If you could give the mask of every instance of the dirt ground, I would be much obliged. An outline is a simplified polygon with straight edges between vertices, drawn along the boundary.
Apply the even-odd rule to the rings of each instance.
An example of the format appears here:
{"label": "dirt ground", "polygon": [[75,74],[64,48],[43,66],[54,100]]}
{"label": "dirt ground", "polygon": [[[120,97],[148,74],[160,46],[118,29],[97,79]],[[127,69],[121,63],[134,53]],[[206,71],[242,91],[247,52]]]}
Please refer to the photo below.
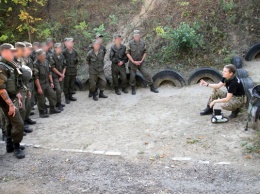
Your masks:
{"label": "dirt ground", "polygon": [[136,97],[130,94],[118,96],[111,91],[106,91],[110,98],[95,102],[87,97],[88,92],[79,92],[75,95],[79,100],[66,106],[64,112],[45,119],[38,118],[37,114],[33,117],[38,122],[34,127],[34,132],[26,136],[23,141],[27,146],[25,160],[17,161],[11,154],[5,154],[4,144],[1,144],[0,157],[0,193],[151,193],[260,193],[260,170],[259,155],[245,152],[244,144],[256,136],[256,131],[252,130],[245,132],[246,112],[242,112],[238,118],[225,124],[212,124],[209,116],[203,117],[199,116],[199,111],[204,108],[211,90],[197,85],[180,88],[175,88],[169,85],[165,85],[160,88],[160,94],[151,93],[147,88],[138,88]]}

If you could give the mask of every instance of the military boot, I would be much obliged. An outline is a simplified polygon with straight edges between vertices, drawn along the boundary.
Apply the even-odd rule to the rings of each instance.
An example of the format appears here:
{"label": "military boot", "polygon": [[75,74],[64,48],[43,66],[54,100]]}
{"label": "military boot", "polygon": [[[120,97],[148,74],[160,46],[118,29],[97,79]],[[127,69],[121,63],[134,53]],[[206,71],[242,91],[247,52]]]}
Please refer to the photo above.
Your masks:
{"label": "military boot", "polygon": [[201,112],[200,113],[201,116],[208,115],[212,114],[213,112],[213,108],[210,108],[209,104],[206,109]]}
{"label": "military boot", "polygon": [[231,119],[236,118],[238,115],[240,111],[240,109],[235,109],[237,110],[232,111],[231,115],[228,117]]}
{"label": "military boot", "polygon": [[48,118],[50,116],[44,112],[46,111],[39,111],[39,114],[40,118]]}
{"label": "military boot", "polygon": [[56,108],[61,111],[65,110],[64,109],[61,104],[62,103],[57,103]]}
{"label": "military boot", "polygon": [[14,145],[11,138],[7,138],[6,141],[6,152],[8,153],[12,153],[14,150]]}
{"label": "military boot", "polygon": [[117,95],[121,95],[121,93],[117,87],[115,88],[115,92]]}
{"label": "military boot", "polygon": [[69,95],[67,93],[65,96],[65,100],[66,104],[70,104],[70,102]]}
{"label": "military boot", "polygon": [[132,95],[136,95],[136,87],[134,86],[130,87],[132,88]]}
{"label": "military boot", "polygon": [[61,111],[55,107],[53,106],[51,106],[50,109],[50,114],[54,114],[61,113]]}
{"label": "military boot", "polygon": [[25,121],[24,126],[24,132],[26,133],[30,133],[34,131],[30,128],[29,127],[29,126]]}
{"label": "military boot", "polygon": [[88,96],[89,98],[93,97],[93,92],[89,91],[89,95]]}
{"label": "military boot", "polygon": [[64,107],[66,107],[64,106],[66,105],[61,103],[61,106]]}
{"label": "military boot", "polygon": [[14,156],[15,154],[16,158],[21,159],[25,158],[25,155],[21,148],[19,143],[15,143],[14,146]]}
{"label": "military boot", "polygon": [[153,86],[155,85],[151,85],[150,88],[151,91],[155,93],[159,93],[159,91]]}
{"label": "military boot", "polygon": [[108,98],[108,96],[104,95],[104,91],[100,90],[99,97],[100,98]]}
{"label": "military boot", "polygon": [[123,93],[127,94],[128,92],[127,88],[125,87],[123,87],[122,90]]}
{"label": "military boot", "polygon": [[69,95],[69,100],[72,101],[77,101],[77,99],[72,96],[72,94]]}
{"label": "military boot", "polygon": [[93,99],[94,101],[98,101],[98,98],[96,93],[94,92],[92,92]]}
{"label": "military boot", "polygon": [[25,123],[29,125],[33,125],[37,123],[37,122],[32,120],[29,118],[30,119],[26,119],[25,122]]}

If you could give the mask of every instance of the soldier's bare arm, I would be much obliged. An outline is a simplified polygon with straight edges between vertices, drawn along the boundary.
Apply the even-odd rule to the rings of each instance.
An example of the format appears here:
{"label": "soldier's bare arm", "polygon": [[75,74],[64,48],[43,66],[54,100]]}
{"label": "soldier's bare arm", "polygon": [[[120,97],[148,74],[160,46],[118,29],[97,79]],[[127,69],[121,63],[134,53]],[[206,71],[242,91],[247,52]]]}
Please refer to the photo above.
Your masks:
{"label": "soldier's bare arm", "polygon": [[16,108],[14,105],[7,92],[6,89],[0,89],[0,95],[2,99],[6,102],[9,107],[9,110],[8,115],[15,117],[13,116],[15,116],[15,112]]}
{"label": "soldier's bare arm", "polygon": [[222,87],[223,85],[224,87],[224,83],[220,82],[217,84],[210,84],[205,81],[202,79],[200,81],[200,85],[203,86],[209,87],[214,89],[218,89]]}
{"label": "soldier's bare arm", "polygon": [[52,74],[50,72],[49,76],[50,84],[51,84],[51,88],[54,88],[53,79],[52,78]]}
{"label": "soldier's bare arm", "polygon": [[218,99],[211,102],[210,105],[211,109],[216,103],[226,103],[230,101],[233,96],[233,94],[232,93],[228,93],[226,97],[227,98]]}

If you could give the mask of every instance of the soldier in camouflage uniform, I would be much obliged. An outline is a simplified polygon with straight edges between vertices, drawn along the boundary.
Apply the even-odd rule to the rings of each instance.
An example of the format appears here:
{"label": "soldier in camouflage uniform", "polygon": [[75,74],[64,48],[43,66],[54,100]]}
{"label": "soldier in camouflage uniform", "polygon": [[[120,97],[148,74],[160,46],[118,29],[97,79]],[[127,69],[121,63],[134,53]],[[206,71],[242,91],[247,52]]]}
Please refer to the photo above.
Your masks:
{"label": "soldier in camouflage uniform", "polygon": [[22,150],[20,144],[23,138],[24,123],[20,113],[17,108],[21,102],[21,96],[19,93],[19,88],[22,87],[21,82],[17,80],[19,80],[22,74],[17,66],[13,63],[14,55],[13,50],[17,50],[10,44],[5,43],[0,46],[0,51],[1,55],[0,60],[0,106],[4,114],[7,119],[6,126],[6,149],[7,153],[14,152],[14,155],[19,159],[26,157]]}
{"label": "soldier in camouflage uniform", "polygon": [[139,30],[135,30],[134,33],[134,39],[130,41],[128,47],[126,51],[127,56],[129,60],[130,78],[130,84],[132,88],[132,94],[135,95],[136,93],[136,78],[135,80],[137,70],[139,70],[142,75],[149,85],[150,86],[150,90],[155,93],[158,93],[158,90],[154,87],[152,79],[146,69],[146,64],[145,60],[146,56],[146,45],[144,41],[140,39],[140,35]]}
{"label": "soldier in camouflage uniform", "polygon": [[37,57],[36,56],[36,52],[40,47],[40,43],[38,42],[34,42],[33,45],[33,50],[30,56],[30,57],[33,63],[35,61]]}
{"label": "soldier in camouflage uniform", "polygon": [[61,101],[61,95],[63,91],[63,81],[65,77],[65,68],[64,68],[66,64],[65,58],[62,53],[62,44],[60,43],[56,43],[54,46],[55,50],[53,56],[52,55],[51,66],[52,74],[54,85],[55,90],[57,97],[57,103],[56,107],[60,110],[63,111],[63,107]]}
{"label": "soldier in camouflage uniform", "polygon": [[45,98],[46,96],[49,101],[50,105],[50,114],[54,114],[62,112],[56,108],[57,101],[56,94],[53,89],[54,88],[54,84],[52,79],[52,75],[50,71],[50,64],[48,60],[46,60],[46,54],[42,49],[38,49],[36,53],[37,55],[37,59],[34,63],[34,78],[37,91],[38,107],[41,119],[42,118],[47,118],[49,115],[46,113],[45,108]]}
{"label": "soldier in camouflage uniform", "polygon": [[[30,119],[31,110],[34,104],[34,97],[35,93],[34,90],[34,86],[33,75],[32,78],[28,81],[25,83],[28,90],[28,96],[30,97],[26,98],[25,106],[26,105],[25,121],[25,125],[33,125],[37,122]],[[32,74],[34,68],[33,67],[33,62],[30,57],[32,50],[32,44],[28,42],[24,42],[25,46],[24,57],[24,61],[23,59],[24,64],[22,64],[30,68],[30,73]]]}
{"label": "soldier in camouflage uniform", "polygon": [[107,98],[107,96],[103,94],[106,86],[106,79],[104,73],[104,53],[102,49],[100,49],[100,43],[98,40],[94,40],[93,45],[93,49],[92,49],[88,52],[86,61],[89,66],[89,75],[90,91],[92,95],[94,100],[97,101],[98,99],[96,91],[97,86],[97,84],[100,90],[99,98]]}
{"label": "soldier in camouflage uniform", "polygon": [[[23,106],[19,107],[20,114],[22,118],[24,121],[25,123],[26,110],[26,106],[27,98],[31,98],[31,94],[27,87],[25,81],[23,80],[24,87],[20,90],[21,96],[22,94],[22,105]],[[20,42],[16,42],[15,45],[16,50],[15,55],[14,61],[19,67],[21,70],[23,63],[24,65],[24,59],[23,59],[25,47],[26,47],[24,43]],[[27,133],[31,133],[33,131],[26,122],[25,124],[24,122],[24,132]]]}
{"label": "soldier in camouflage uniform", "polygon": [[125,65],[128,61],[128,59],[126,55],[126,46],[122,44],[121,43],[122,39],[120,34],[115,34],[114,37],[115,44],[112,45],[110,52],[110,59],[112,62],[111,69],[112,67],[112,72],[113,84],[115,89],[115,93],[118,95],[121,95],[119,88],[118,78],[120,77],[121,81],[122,81],[121,86],[122,84],[122,90],[124,93],[128,93],[127,88],[126,89],[127,85],[126,67]]}
{"label": "soldier in camouflage uniform", "polygon": [[48,52],[47,55],[52,56],[54,53],[54,42],[52,38],[49,38],[46,40],[48,48]]}
{"label": "soldier in camouflage uniform", "polygon": [[64,88],[64,92],[66,100],[66,104],[69,104],[71,100],[72,101],[74,101],[78,100],[71,95],[75,92],[75,84],[77,73],[78,58],[78,54],[74,48],[74,42],[73,38],[65,38],[65,43],[64,43],[66,47],[63,51],[62,54],[64,55],[66,62],[65,69]]}
{"label": "soldier in camouflage uniform", "polygon": [[[204,86],[208,87],[213,88],[213,91],[209,99],[206,109],[199,114],[204,115],[209,115],[213,113],[213,106],[217,103],[222,103],[221,108],[228,111],[232,111],[231,116],[230,114],[229,118],[236,118],[240,110],[240,109],[244,104],[244,96],[245,94],[244,89],[242,83],[238,77],[236,77],[236,68],[234,65],[230,64],[224,67],[223,72],[223,77],[219,84],[210,84],[206,82],[203,80],[201,80],[201,85]],[[223,91],[219,89],[224,86],[225,86],[227,90],[228,91]]]}

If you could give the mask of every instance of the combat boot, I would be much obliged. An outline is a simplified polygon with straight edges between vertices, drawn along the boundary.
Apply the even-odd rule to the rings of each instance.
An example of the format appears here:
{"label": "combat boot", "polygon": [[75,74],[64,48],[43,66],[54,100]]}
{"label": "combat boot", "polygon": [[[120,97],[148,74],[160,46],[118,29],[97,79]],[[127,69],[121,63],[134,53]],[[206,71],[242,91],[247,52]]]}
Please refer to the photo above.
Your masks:
{"label": "combat boot", "polygon": [[34,121],[29,118],[30,119],[26,119],[25,122],[26,124],[33,125],[37,123],[38,122]]}
{"label": "combat boot", "polygon": [[94,101],[98,101],[98,98],[96,93],[94,92],[92,92],[93,99]]}
{"label": "combat boot", "polygon": [[201,116],[207,115],[211,115],[213,112],[213,108],[210,108],[209,104],[206,109],[201,112],[200,113]]}
{"label": "combat boot", "polygon": [[50,116],[43,111],[40,111],[39,114],[40,118],[48,118]]}
{"label": "combat boot", "polygon": [[136,87],[134,86],[130,87],[132,88],[132,95],[136,95]]}
{"label": "combat boot", "polygon": [[66,107],[64,106],[66,105],[61,103],[61,106],[64,107]]}
{"label": "combat boot", "polygon": [[15,154],[16,158],[21,159],[25,158],[25,155],[21,148],[19,143],[15,143],[14,146],[14,156]]}
{"label": "combat boot", "polygon": [[235,109],[237,110],[232,111],[231,115],[228,117],[231,119],[233,119],[237,117],[240,111],[240,109]]}
{"label": "combat boot", "polygon": [[8,153],[12,153],[14,150],[14,146],[11,138],[7,138],[6,141],[6,152]]}
{"label": "combat boot", "polygon": [[117,87],[115,88],[115,92],[117,95],[121,95],[121,93]]}
{"label": "combat boot", "polygon": [[93,92],[89,91],[89,95],[88,96],[89,98],[93,97]]}
{"label": "combat boot", "polygon": [[127,94],[128,92],[127,88],[125,87],[123,87],[122,90],[123,93]]}
{"label": "combat boot", "polygon": [[29,125],[26,123],[24,123],[24,132],[26,133],[30,133],[34,131],[30,128],[29,129]]}
{"label": "combat boot", "polygon": [[153,86],[155,85],[151,85],[150,88],[151,91],[155,93],[159,93],[159,91]]}
{"label": "combat boot", "polygon": [[62,103],[57,103],[56,108],[61,111],[63,111],[64,110],[61,104]]}
{"label": "combat boot", "polygon": [[100,98],[108,98],[108,96],[104,95],[104,91],[100,90],[99,97]]}
{"label": "combat boot", "polygon": [[72,96],[72,94],[69,95],[69,100],[72,101],[77,101],[77,99]]}
{"label": "combat boot", "polygon": [[66,104],[70,104],[69,95],[67,93],[65,96],[65,100]]}
{"label": "combat boot", "polygon": [[50,109],[50,114],[54,114],[61,113],[61,111],[55,107],[51,106]]}

